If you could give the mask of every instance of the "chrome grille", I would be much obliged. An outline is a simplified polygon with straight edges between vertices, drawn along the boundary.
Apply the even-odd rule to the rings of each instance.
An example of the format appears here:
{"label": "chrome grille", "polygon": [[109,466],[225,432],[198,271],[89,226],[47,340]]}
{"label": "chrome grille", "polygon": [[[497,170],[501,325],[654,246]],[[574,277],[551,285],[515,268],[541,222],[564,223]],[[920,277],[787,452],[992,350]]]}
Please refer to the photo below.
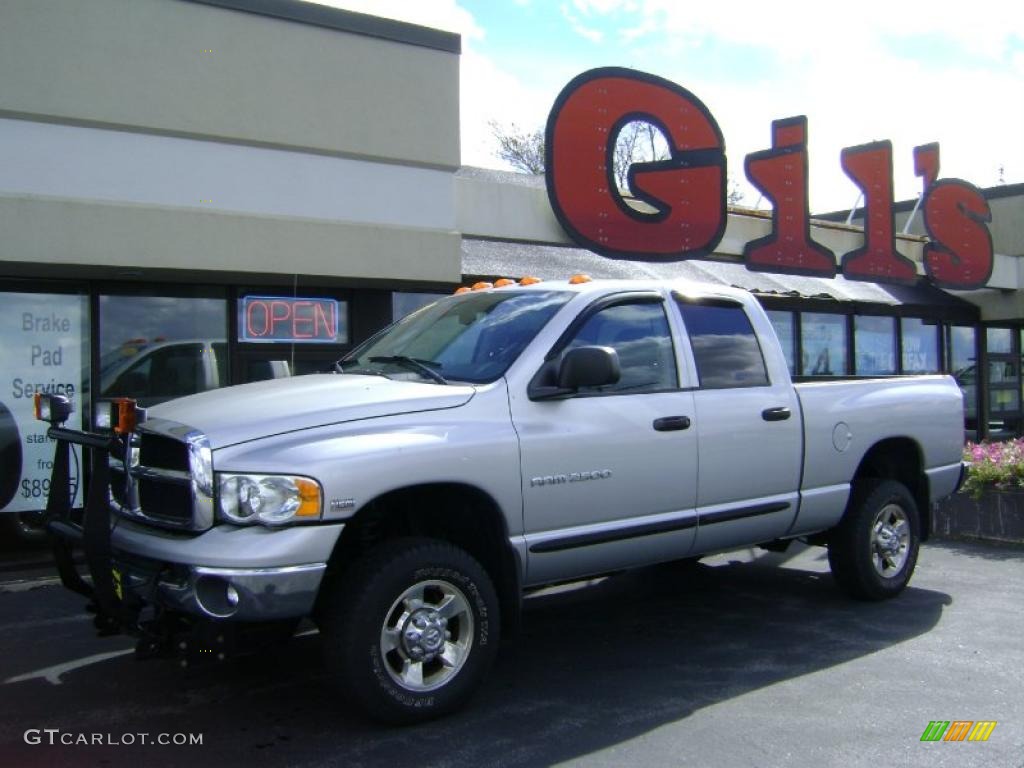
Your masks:
{"label": "chrome grille", "polygon": [[212,489],[208,488],[211,475],[209,446],[204,435],[194,430],[162,421],[160,432],[146,430],[134,436],[127,478],[122,458],[110,457],[110,496],[113,509],[124,516],[162,527],[184,530],[203,530],[212,526]]}

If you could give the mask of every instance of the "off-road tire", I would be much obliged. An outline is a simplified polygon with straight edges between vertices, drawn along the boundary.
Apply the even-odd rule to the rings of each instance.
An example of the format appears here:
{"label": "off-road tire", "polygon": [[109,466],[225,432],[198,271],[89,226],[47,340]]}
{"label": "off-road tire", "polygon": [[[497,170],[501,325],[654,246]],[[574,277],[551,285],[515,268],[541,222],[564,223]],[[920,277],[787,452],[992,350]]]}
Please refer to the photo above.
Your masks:
{"label": "off-road tire", "polygon": [[893,597],[901,592],[909,583],[917,562],[920,540],[920,517],[914,497],[902,483],[892,480],[869,479],[855,483],[845,516],[829,537],[828,554],[832,574],[842,589],[857,599],[876,601]]}
{"label": "off-road tire", "polygon": [[[500,637],[500,619],[497,595],[487,572],[466,552],[446,542],[424,538],[400,538],[376,546],[339,575],[338,582],[327,586],[320,612],[327,668],[340,693],[374,719],[393,724],[409,724],[439,717],[462,707],[486,677],[495,657]],[[415,671],[417,662],[409,654],[439,648],[443,649],[435,658],[419,663],[419,680],[402,678],[402,669]],[[447,601],[459,614],[445,618],[446,629],[438,629],[445,610],[433,610]],[[406,632],[423,632],[419,642],[408,646]],[[401,598],[415,594],[422,595],[423,601]],[[385,652],[384,647],[400,639],[396,646]],[[418,620],[426,629],[412,626]]]}

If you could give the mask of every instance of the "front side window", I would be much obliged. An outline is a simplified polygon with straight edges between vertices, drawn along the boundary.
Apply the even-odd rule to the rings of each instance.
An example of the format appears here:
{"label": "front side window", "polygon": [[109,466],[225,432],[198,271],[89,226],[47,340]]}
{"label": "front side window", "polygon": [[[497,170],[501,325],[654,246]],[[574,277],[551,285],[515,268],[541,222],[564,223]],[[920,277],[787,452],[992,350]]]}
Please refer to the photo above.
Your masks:
{"label": "front side window", "polygon": [[389,377],[479,383],[494,381],[501,376],[542,328],[572,296],[572,292],[500,290],[465,294],[441,300],[415,311],[345,356],[339,363],[344,373],[385,375]]}
{"label": "front side window", "polygon": [[708,389],[767,386],[769,381],[761,349],[753,328],[742,307],[731,302],[691,303],[680,301],[679,305],[693,351],[701,388]]}
{"label": "front side window", "polygon": [[580,389],[582,393],[590,392],[613,393],[635,393],[670,390],[679,387],[673,345],[667,318],[661,302],[632,302],[608,306],[596,312],[586,320],[566,349],[584,346],[604,346],[613,348],[618,355],[621,373],[619,382],[592,390]]}

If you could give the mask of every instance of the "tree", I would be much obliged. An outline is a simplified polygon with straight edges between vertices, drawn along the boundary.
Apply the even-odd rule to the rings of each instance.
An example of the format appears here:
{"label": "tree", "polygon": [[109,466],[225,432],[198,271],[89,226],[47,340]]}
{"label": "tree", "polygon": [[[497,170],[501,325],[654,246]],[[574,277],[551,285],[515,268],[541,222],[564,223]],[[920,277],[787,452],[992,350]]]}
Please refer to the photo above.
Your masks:
{"label": "tree", "polygon": [[734,179],[730,178],[728,181],[728,186],[727,201],[728,205],[735,206],[741,204],[745,196],[745,195],[738,182]]}
{"label": "tree", "polygon": [[[613,175],[619,190],[632,195],[628,182],[629,169],[633,164],[666,160],[671,156],[666,138],[659,129],[649,122],[637,120],[625,124],[619,131],[613,155]],[[492,120],[489,125],[499,145],[496,156],[518,170],[533,175],[543,175],[545,171],[545,132],[540,129],[530,132],[522,130],[513,122],[507,127]],[[745,196],[739,185],[733,178],[728,181],[727,201],[729,205],[739,205]]]}
{"label": "tree", "polygon": [[527,173],[537,175],[543,175],[545,171],[545,138],[543,130],[538,129],[531,133],[522,131],[514,122],[507,128],[492,120],[489,124],[499,146],[497,156],[518,170]]}
{"label": "tree", "polygon": [[629,169],[634,163],[655,162],[669,159],[670,154],[667,142],[660,130],[650,123],[642,121],[632,121],[622,127],[616,139],[613,161],[613,173],[619,190],[631,192],[628,182]]}

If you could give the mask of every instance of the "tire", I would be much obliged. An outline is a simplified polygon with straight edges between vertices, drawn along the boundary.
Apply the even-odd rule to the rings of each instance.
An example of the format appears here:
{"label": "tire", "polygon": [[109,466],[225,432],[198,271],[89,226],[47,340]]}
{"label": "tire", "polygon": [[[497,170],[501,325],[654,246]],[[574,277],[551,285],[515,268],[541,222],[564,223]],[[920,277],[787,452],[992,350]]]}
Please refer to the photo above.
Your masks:
{"label": "tire", "polygon": [[447,543],[424,538],[404,538],[387,542],[369,551],[340,576],[340,582],[326,595],[320,620],[328,669],[346,699],[353,700],[372,718],[394,724],[411,724],[445,715],[463,706],[486,677],[495,657],[500,636],[499,602],[488,574],[469,554]]}
{"label": "tire", "polygon": [[831,570],[840,587],[855,598],[866,600],[888,599],[900,593],[909,583],[917,562],[920,539],[920,518],[915,499],[903,484],[892,480],[867,480],[855,484],[844,518],[830,536],[828,551]]}

